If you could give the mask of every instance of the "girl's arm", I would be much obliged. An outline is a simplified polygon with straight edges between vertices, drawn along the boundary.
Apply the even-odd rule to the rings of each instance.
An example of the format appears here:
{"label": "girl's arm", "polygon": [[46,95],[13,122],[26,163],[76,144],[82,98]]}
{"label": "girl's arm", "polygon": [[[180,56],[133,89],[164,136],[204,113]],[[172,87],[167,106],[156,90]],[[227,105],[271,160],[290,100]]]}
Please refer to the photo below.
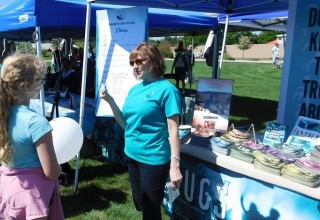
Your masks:
{"label": "girl's arm", "polygon": [[54,149],[53,145],[52,136],[52,132],[48,132],[48,133],[41,137],[36,143],[37,151],[43,170],[45,174],[48,179],[57,179],[60,175],[62,170],[60,165],[58,163]]}

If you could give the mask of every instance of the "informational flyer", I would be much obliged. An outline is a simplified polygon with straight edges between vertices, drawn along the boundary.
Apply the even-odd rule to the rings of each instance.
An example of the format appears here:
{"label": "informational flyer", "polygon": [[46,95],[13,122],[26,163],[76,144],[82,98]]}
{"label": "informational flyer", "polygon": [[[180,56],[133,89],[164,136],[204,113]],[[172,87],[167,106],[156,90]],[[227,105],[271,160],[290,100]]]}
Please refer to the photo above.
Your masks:
{"label": "informational flyer", "polygon": [[199,78],[197,93],[195,102],[195,106],[193,118],[192,126],[196,128],[196,133],[202,136],[213,136],[215,131],[227,131],[228,127],[229,117],[233,87],[233,80],[220,79],[204,78]]}
{"label": "informational flyer", "polygon": [[312,151],[315,147],[320,145],[320,120],[313,119],[301,116],[300,115],[297,121],[287,140],[286,143],[297,148],[301,148],[304,149],[305,153],[308,154]]}
{"label": "informational flyer", "polygon": [[265,133],[264,132],[263,144],[267,145],[272,146],[283,143],[285,140],[286,131],[286,127],[285,125],[274,122],[267,122]]}
{"label": "informational flyer", "polygon": [[121,110],[128,93],[132,86],[138,83],[133,73],[133,69],[129,64],[129,55],[132,49],[136,47],[138,44],[147,39],[148,33],[147,35],[148,9],[145,7],[133,7],[131,8],[112,9],[104,10],[98,10],[96,18],[97,18],[96,46],[97,50],[96,79],[96,90],[97,94],[96,103],[96,115],[109,117],[113,116],[111,109],[108,104],[108,103],[98,97],[100,88],[106,84],[108,92],[112,95]]}

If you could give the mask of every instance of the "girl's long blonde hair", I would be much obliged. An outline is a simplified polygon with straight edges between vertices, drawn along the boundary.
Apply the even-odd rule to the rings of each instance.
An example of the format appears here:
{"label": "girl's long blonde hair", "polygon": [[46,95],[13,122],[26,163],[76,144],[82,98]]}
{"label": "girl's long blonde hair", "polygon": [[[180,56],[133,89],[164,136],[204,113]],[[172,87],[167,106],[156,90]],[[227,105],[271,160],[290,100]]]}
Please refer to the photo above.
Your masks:
{"label": "girl's long blonde hair", "polygon": [[1,68],[0,89],[0,162],[3,161],[8,160],[11,154],[11,142],[9,130],[10,126],[10,110],[12,106],[16,105],[22,101],[20,100],[30,99],[35,93],[36,88],[31,85],[35,85],[35,81],[44,79],[45,78],[47,66],[45,60],[34,55],[28,54],[14,54],[9,56],[4,60]]}

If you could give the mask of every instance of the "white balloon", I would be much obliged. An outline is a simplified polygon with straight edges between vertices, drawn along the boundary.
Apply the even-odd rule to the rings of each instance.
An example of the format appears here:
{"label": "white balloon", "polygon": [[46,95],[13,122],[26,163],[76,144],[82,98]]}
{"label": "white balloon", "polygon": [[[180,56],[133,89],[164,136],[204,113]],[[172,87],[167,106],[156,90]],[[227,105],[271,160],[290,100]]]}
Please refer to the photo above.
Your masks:
{"label": "white balloon", "polygon": [[82,129],[78,123],[74,120],[70,118],[66,117],[59,117],[50,121],[50,124],[53,129],[52,131],[53,143],[57,159],[59,164],[62,164],[67,162],[77,155],[81,148],[83,143],[83,133]]}

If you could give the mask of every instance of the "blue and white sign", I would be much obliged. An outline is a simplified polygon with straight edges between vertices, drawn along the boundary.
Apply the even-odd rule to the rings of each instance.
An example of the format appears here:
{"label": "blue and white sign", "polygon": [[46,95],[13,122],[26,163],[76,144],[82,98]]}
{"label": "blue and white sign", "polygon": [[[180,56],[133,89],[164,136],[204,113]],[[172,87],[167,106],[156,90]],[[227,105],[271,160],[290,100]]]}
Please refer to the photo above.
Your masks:
{"label": "blue and white sign", "polygon": [[[133,8],[110,9],[97,11],[97,22],[96,45],[97,50],[96,79],[96,91],[99,92],[100,88],[106,84],[108,91],[114,98],[116,102],[121,109],[128,92],[132,86],[138,83],[133,74],[133,70],[129,63],[129,55],[131,50],[143,41],[147,39],[147,32],[148,10],[146,7],[131,7]],[[96,116],[113,116],[111,109],[105,101],[98,98],[96,106]]]}
{"label": "blue and white sign", "polygon": [[201,160],[189,156],[188,158],[182,158],[180,167],[184,178],[180,190],[180,195],[172,202],[169,201],[169,197],[168,190],[165,190],[165,198],[163,202],[163,206],[169,215],[175,219],[196,220],[244,220],[248,219],[253,220],[261,219],[284,220],[301,219],[316,220],[320,219],[319,201],[268,183],[249,178],[244,175],[234,172],[212,164],[208,166]]}

